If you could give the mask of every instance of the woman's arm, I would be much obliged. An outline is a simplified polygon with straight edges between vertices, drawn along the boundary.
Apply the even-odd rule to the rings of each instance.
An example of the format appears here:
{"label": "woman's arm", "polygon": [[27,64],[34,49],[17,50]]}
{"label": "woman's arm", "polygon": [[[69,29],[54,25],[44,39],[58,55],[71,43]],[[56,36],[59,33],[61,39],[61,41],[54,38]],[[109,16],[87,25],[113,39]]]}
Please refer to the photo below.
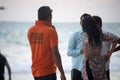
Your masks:
{"label": "woman's arm", "polygon": [[112,44],[112,46],[110,50],[106,56],[105,54],[105,58],[104,58],[106,62],[110,59],[111,56],[115,49],[118,42],[118,39],[115,39]]}
{"label": "woman's arm", "polygon": [[[119,49],[120,51],[120,45],[114,49],[114,52],[118,51]],[[118,41],[118,44],[120,44],[120,38]]]}

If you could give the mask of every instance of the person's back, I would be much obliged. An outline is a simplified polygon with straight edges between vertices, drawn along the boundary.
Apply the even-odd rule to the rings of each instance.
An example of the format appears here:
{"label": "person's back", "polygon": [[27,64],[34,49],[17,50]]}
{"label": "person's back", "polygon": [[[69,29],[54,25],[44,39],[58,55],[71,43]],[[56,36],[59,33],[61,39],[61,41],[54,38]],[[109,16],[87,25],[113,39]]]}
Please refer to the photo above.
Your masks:
{"label": "person's back", "polygon": [[[32,64],[33,62],[32,67],[33,75],[38,76],[36,75],[40,75],[43,76],[47,74],[54,73],[56,69],[56,68],[53,61],[51,53],[52,52],[50,46],[51,45],[52,47],[52,44],[50,42],[51,35],[53,36],[55,35],[51,33],[53,32],[56,33],[56,31],[50,26],[53,26],[49,23],[45,21],[36,21],[36,25],[29,29],[28,36],[29,38],[32,51]],[[56,43],[55,41],[54,43]]]}
{"label": "person's back", "polygon": [[[105,70],[105,64],[104,57],[101,56],[100,51],[101,53],[102,44],[101,35],[102,33],[97,29],[96,24],[92,17],[87,17],[89,18],[85,18],[83,21],[82,27],[83,29],[83,33],[84,31],[83,36],[83,46],[85,55],[83,67],[83,79],[96,80],[107,80],[107,78]],[[89,69],[85,67],[88,65],[89,65],[89,67],[91,70],[91,72],[87,72],[88,73],[88,77],[86,73],[87,69]],[[92,78],[91,76],[92,74]]]}
{"label": "person's back", "polygon": [[58,36],[56,31],[52,26],[52,21],[51,23],[52,15],[52,10],[47,6],[43,6],[38,9],[38,19],[35,23],[35,25],[28,30],[28,39],[30,44],[32,55],[32,73],[35,80],[49,80],[47,79],[52,80],[56,80],[56,67],[58,67],[58,68],[61,73],[61,78],[62,80],[66,80],[65,77],[64,72],[62,66],[61,59],[58,49]]}
{"label": "person's back", "polygon": [[[110,32],[102,30],[102,19],[98,16],[92,16],[93,18],[96,22],[98,30],[100,30],[102,33],[104,37],[108,38],[108,40],[104,40],[102,43],[102,47],[101,54],[104,58],[107,54],[108,55],[109,52],[112,44],[113,44],[114,40],[120,38],[118,36]],[[105,63],[107,78],[108,76],[108,80],[110,80],[110,70],[109,69],[110,59]]]}
{"label": "person's back", "polygon": [[[84,32],[83,37],[83,43],[86,48],[84,49],[88,52],[86,53],[85,54],[87,58],[87,62],[85,63],[90,65],[89,66],[92,71],[91,70],[93,78],[93,79],[98,80],[106,80],[105,77],[106,79],[105,73],[106,75],[105,70],[105,61],[103,57],[102,57],[100,53],[101,51],[102,46],[101,45],[96,47],[91,47],[89,44],[88,39],[86,34]],[[90,74],[88,71],[88,76]]]}

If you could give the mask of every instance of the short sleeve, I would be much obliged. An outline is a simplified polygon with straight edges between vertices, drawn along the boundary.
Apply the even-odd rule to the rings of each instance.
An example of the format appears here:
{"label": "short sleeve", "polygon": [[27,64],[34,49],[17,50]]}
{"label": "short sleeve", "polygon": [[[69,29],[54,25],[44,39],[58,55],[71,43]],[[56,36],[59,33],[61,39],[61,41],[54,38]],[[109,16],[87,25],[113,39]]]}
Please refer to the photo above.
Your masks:
{"label": "short sleeve", "polygon": [[56,30],[52,29],[51,28],[50,35],[50,47],[58,46],[58,36]]}
{"label": "short sleeve", "polygon": [[104,35],[109,37],[110,41],[109,39],[109,42],[113,42],[115,39],[119,39],[120,38],[116,35],[112,33],[108,32],[103,31],[105,32],[103,32]]}
{"label": "short sleeve", "polygon": [[112,33],[109,33],[110,38],[111,36],[111,41],[115,41],[113,40],[118,39],[120,38],[116,35]]}

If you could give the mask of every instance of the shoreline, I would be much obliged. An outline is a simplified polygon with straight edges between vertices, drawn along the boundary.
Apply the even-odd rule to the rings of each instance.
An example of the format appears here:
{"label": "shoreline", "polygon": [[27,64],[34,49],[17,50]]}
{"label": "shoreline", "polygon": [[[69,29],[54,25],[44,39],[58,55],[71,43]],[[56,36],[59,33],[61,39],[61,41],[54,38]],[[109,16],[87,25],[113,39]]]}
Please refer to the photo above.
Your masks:
{"label": "shoreline", "polygon": [[[34,80],[32,74],[30,73],[13,73],[12,76],[12,80]],[[113,80],[119,80],[120,76],[120,71],[110,71],[110,79]],[[70,72],[65,72],[66,77],[67,79],[65,80],[72,80],[70,79],[71,75]],[[61,74],[57,73],[57,80],[60,80],[60,75]],[[8,76],[6,72],[5,76],[5,80],[8,80]]]}

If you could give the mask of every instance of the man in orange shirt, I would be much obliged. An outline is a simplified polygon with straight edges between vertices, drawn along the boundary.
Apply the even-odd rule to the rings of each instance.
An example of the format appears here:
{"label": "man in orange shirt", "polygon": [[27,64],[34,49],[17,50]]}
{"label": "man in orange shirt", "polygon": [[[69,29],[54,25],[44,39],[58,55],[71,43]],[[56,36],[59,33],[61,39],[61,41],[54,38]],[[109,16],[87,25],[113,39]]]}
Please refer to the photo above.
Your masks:
{"label": "man in orange shirt", "polygon": [[38,9],[38,19],[35,23],[35,25],[31,27],[28,31],[28,39],[30,44],[32,55],[32,73],[34,77],[34,80],[57,80],[56,75],[56,68],[57,66],[60,72],[61,78],[61,80],[66,80],[64,72],[62,65],[61,59],[58,48],[58,36],[56,31],[52,26],[52,10],[47,6],[43,6]]}

